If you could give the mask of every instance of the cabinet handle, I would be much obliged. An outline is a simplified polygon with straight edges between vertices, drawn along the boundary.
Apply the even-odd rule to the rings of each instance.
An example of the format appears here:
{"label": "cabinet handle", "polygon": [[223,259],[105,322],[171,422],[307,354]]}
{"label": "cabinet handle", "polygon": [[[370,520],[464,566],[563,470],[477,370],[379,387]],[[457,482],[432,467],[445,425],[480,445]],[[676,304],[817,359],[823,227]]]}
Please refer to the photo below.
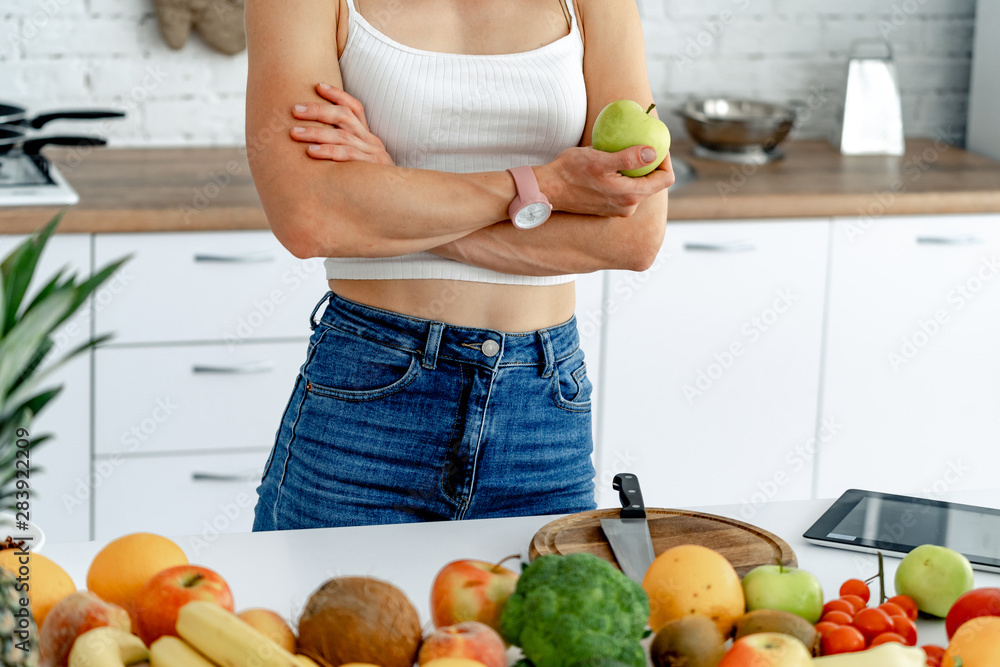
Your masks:
{"label": "cabinet handle", "polygon": [[752,244],[744,242],[716,243],[692,242],[688,242],[684,244],[684,251],[724,252],[744,252],[753,251],[757,248]]}
{"label": "cabinet handle", "polygon": [[196,253],[194,256],[194,262],[238,263],[253,263],[274,261],[275,256],[265,251],[258,251],[240,255],[222,255],[207,253]]}
{"label": "cabinet handle", "polygon": [[271,372],[274,368],[274,361],[261,361],[259,362],[252,362],[244,365],[228,366],[194,365],[192,368],[193,373],[198,373],[207,374],[211,373],[220,374],[247,374]]}
{"label": "cabinet handle", "polygon": [[242,475],[236,474],[222,474],[202,472],[192,472],[192,481],[212,481],[235,482],[255,482],[260,480],[260,474],[246,474]]}
{"label": "cabinet handle", "polygon": [[968,236],[949,237],[941,236],[918,236],[916,240],[918,244],[931,245],[969,245],[980,244],[984,242],[980,237],[970,235]]}

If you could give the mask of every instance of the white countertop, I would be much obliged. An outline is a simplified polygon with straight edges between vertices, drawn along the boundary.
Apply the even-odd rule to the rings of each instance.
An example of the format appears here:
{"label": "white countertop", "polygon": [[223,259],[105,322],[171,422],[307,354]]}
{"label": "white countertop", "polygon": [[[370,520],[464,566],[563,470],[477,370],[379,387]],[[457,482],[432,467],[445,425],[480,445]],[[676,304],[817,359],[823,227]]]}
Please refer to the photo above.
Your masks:
{"label": "white countertop", "polygon": [[[434,577],[443,565],[455,559],[470,558],[497,561],[511,554],[526,556],[531,537],[555,516],[360,527],[174,537],[192,562],[216,570],[227,580],[233,592],[237,609],[260,606],[275,610],[294,623],[311,593],[330,577],[344,575],[367,575],[389,581],[406,592],[417,608],[424,623],[429,621],[429,590]],[[812,545],[802,540],[802,533],[830,506],[830,500],[769,502],[750,517],[739,505],[691,508],[752,523],[781,537],[794,549],[800,567],[817,575],[828,599],[837,597],[840,583],[849,578],[866,579],[877,572],[877,556]],[[103,543],[46,544],[42,551],[65,568],[80,588],[85,587],[87,567]],[[918,621],[919,644],[947,645],[943,621]],[[996,491],[952,494],[945,499],[996,507]],[[1000,574],[975,571],[975,587],[1000,587]],[[892,580],[899,559],[885,557],[887,595],[892,595]]]}

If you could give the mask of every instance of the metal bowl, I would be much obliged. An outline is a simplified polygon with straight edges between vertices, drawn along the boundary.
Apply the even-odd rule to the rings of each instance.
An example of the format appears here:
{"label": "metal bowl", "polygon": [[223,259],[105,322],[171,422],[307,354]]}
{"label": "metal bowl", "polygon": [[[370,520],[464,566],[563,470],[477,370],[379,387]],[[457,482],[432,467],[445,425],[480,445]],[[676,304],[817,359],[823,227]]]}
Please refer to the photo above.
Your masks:
{"label": "metal bowl", "polygon": [[674,110],[684,120],[688,134],[696,144],[716,153],[771,153],[786,138],[793,127],[797,116],[795,107],[744,99],[709,98],[698,100],[691,100]]}

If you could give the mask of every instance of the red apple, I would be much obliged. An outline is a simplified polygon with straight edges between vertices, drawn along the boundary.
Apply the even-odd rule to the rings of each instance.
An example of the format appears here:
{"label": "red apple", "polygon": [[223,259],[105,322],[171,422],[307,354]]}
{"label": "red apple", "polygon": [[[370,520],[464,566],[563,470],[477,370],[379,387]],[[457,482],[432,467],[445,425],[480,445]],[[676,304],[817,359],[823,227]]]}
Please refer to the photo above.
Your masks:
{"label": "red apple", "polygon": [[485,624],[500,633],[500,614],[507,599],[516,587],[519,574],[501,565],[478,560],[463,559],[450,562],[439,571],[432,584],[430,599],[431,616],[435,627],[445,627],[468,621],[477,621]]}
{"label": "red apple", "polygon": [[144,586],[136,597],[137,635],[148,645],[162,635],[178,636],[175,629],[178,611],[186,603],[195,600],[205,600],[216,603],[229,611],[234,611],[233,597],[227,582],[215,571],[201,566],[186,564],[168,568],[154,575]]}
{"label": "red apple", "polygon": [[441,658],[464,658],[477,661],[488,667],[507,667],[506,646],[500,635],[491,627],[483,623],[475,621],[467,621],[455,625],[438,628],[423,640],[418,655],[418,664],[422,666],[433,660]]}
{"label": "red apple", "polygon": [[973,618],[984,616],[1000,616],[1000,588],[979,588],[968,592],[959,597],[950,608],[946,617],[946,633],[949,641],[961,625]]}
{"label": "red apple", "polygon": [[790,635],[775,633],[758,633],[743,637],[735,642],[716,667],[809,667],[812,662],[811,653],[801,641]]}
{"label": "red apple", "polygon": [[117,628],[131,633],[131,624],[128,613],[121,607],[105,601],[88,591],[77,591],[63,598],[50,609],[40,632],[38,640],[41,667],[65,667],[68,663],[68,657],[73,644],[78,636],[92,629],[105,626]]}

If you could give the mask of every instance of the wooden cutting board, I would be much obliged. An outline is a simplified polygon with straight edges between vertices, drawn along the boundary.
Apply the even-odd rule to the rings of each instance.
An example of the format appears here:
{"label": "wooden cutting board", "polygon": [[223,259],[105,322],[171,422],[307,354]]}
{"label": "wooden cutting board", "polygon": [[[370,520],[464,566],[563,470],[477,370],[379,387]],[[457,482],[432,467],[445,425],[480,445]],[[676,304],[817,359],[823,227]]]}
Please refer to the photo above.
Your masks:
{"label": "wooden cutting board", "polygon": [[[698,512],[647,507],[647,520],[656,556],[672,547],[685,544],[696,544],[716,550],[727,558],[741,577],[755,567],[765,564],[775,564],[779,558],[783,565],[797,566],[796,556],[790,546],[778,536],[750,524],[729,518]],[[600,525],[601,518],[618,518],[620,509],[602,509],[573,514],[546,524],[533,537],[529,552],[530,560],[546,554],[592,553],[616,565],[617,561]]]}

